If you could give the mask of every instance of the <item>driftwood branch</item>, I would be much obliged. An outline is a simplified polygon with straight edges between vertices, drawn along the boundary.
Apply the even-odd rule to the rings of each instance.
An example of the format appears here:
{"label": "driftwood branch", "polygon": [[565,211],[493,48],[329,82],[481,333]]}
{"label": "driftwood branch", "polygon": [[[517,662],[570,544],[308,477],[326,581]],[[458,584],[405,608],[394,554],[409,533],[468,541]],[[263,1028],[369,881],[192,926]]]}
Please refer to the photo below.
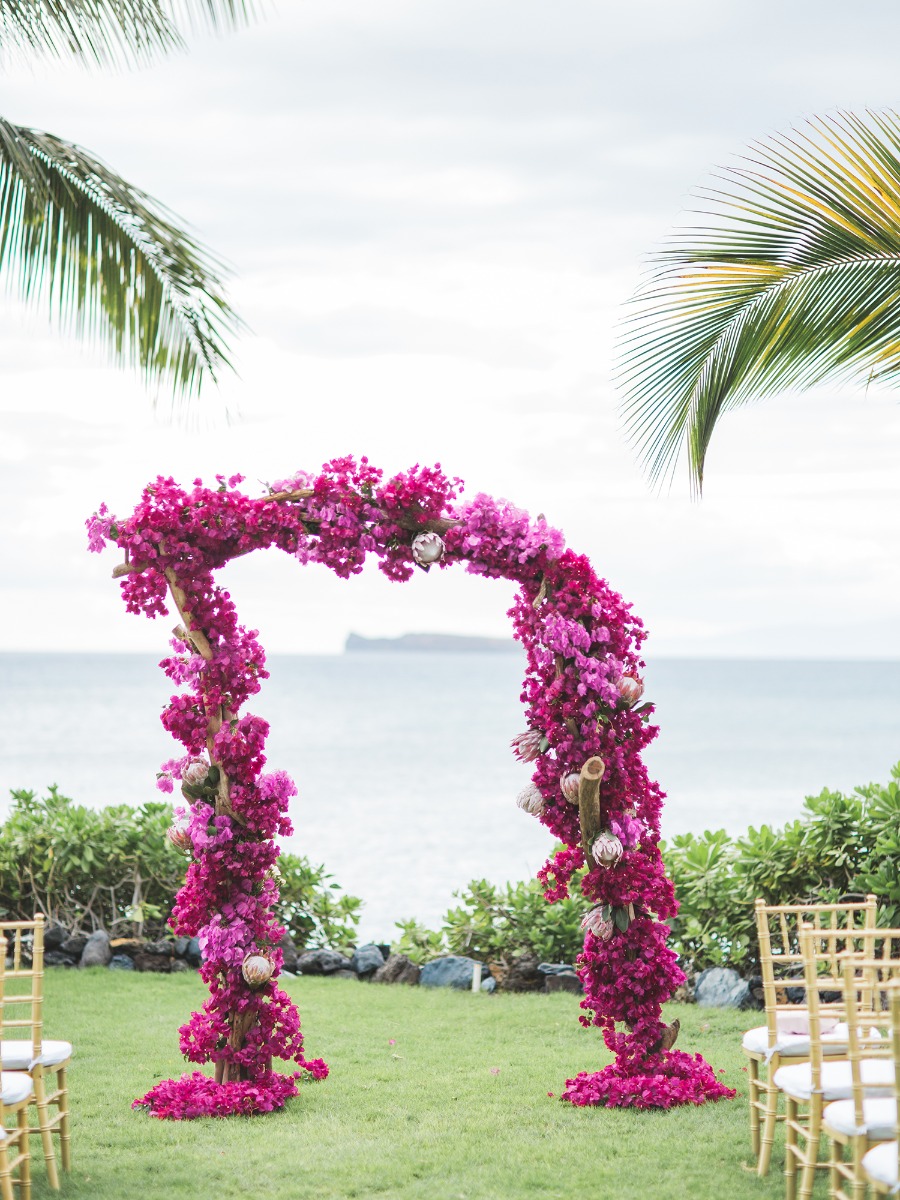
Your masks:
{"label": "driftwood branch", "polygon": [[605,772],[605,762],[598,756],[593,756],[585,762],[580,772],[579,793],[579,811],[582,840],[582,845],[589,870],[592,863],[591,847],[601,831],[601,815],[599,794],[600,784]]}

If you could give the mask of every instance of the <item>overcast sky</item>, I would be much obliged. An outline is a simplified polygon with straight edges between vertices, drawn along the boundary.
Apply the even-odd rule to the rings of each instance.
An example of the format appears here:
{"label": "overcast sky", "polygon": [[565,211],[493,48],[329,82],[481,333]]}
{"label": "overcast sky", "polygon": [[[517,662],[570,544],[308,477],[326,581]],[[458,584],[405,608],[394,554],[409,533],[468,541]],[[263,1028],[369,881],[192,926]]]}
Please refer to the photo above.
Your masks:
{"label": "overcast sky", "polygon": [[[894,395],[848,388],[768,401],[728,416],[713,441],[703,502],[691,501],[683,467],[671,492],[651,493],[621,433],[612,374],[615,325],[650,252],[690,205],[690,191],[753,139],[834,108],[899,107],[900,7],[886,1],[852,6],[827,0],[608,4],[599,0],[285,0],[254,28],[221,39],[197,37],[188,52],[138,72],[114,74],[40,63],[8,69],[0,81],[1,115],[78,141],[176,211],[234,269],[230,297],[251,330],[234,348],[239,375],[202,395],[200,431],[181,428],[137,383],[8,295],[0,300],[0,483],[4,516],[0,533],[0,648],[163,650],[163,629],[126,614],[109,574],[116,558],[86,555],[83,520],[102,500],[127,515],[146,482],[160,472],[184,480],[241,470],[251,481],[275,479],[342,453],[365,454],[388,471],[437,460],[468,484],[546,514],[641,613],[651,632],[650,654],[889,657],[900,656],[898,525],[900,414]],[[511,589],[452,571],[389,585],[375,569],[349,585],[286,559],[259,555],[234,564],[226,574],[242,616],[275,651],[336,651],[351,628],[372,636],[428,629],[503,635]]]}

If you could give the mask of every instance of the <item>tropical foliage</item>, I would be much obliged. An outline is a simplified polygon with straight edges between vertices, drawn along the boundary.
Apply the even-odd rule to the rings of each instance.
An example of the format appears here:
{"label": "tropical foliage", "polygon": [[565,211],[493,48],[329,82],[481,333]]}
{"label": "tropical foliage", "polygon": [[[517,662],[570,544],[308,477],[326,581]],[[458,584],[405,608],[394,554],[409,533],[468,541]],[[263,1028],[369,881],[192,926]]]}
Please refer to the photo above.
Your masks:
{"label": "tropical foliage", "polygon": [[814,117],[803,128],[753,144],[737,165],[718,172],[719,185],[701,191],[700,221],[676,232],[671,244],[655,256],[650,276],[634,297],[622,339],[621,378],[627,429],[654,481],[667,476],[685,447],[694,484],[701,489],[710,439],[722,415],[735,406],[791,388],[809,387],[831,377],[894,380],[900,370],[900,119],[893,111]]}
{"label": "tropical foliage", "polygon": [[752,973],[759,965],[752,905],[758,897],[769,903],[814,902],[831,903],[872,892],[880,898],[879,925],[893,927],[900,923],[900,763],[893,768],[891,782],[859,787],[848,795],[827,789],[805,800],[803,816],[780,829],[764,825],[733,839],[722,830],[676,836],[663,849],[680,905],[677,917],[671,921],[673,947],[680,952],[683,964],[699,969],[719,964]]}
{"label": "tropical foliage", "polygon": [[466,889],[453,894],[461,902],[446,912],[440,930],[430,930],[413,920],[396,922],[401,934],[391,948],[420,963],[441,954],[467,955],[483,962],[508,962],[524,954],[535,955],[540,961],[573,964],[582,950],[584,933],[581,923],[589,904],[580,892],[580,883],[585,871],[579,870],[571,886],[575,894],[550,905],[546,903],[541,885],[535,879],[498,886],[483,880],[472,880]]}
{"label": "tropical foliage", "polygon": [[[197,391],[206,375],[214,379],[228,363],[227,341],[240,324],[223,295],[221,264],[182,229],[165,207],[123,179],[90,152],[63,137],[11,123],[0,117],[0,272],[26,300],[47,302],[51,312],[78,334],[104,346],[117,363],[136,367],[150,386],[167,381],[178,395]],[[0,0],[0,56],[23,51],[97,64],[134,62],[183,45],[175,16],[220,27],[233,26],[248,18],[250,5],[242,0],[29,0]]]}
{"label": "tropical foliage", "polygon": [[[185,859],[169,844],[165,833],[172,819],[172,805],[160,800],[134,807],[125,804],[96,809],[78,805],[52,785],[43,798],[26,789],[13,790],[10,813],[0,828],[0,919],[30,919],[36,910],[65,925],[70,931],[103,928],[115,936],[138,934],[156,937],[168,932],[167,921],[185,874]],[[343,893],[323,866],[314,866],[304,857],[283,853],[278,860],[280,900],[275,912],[300,948],[328,946],[344,950],[353,944],[362,903],[358,898]]]}

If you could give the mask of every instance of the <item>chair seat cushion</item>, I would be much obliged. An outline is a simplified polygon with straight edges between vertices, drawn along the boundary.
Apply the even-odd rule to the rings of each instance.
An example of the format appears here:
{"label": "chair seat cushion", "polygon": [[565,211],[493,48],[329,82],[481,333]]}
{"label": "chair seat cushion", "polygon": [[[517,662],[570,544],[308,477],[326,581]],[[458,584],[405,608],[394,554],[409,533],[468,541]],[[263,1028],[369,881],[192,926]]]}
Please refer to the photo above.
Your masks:
{"label": "chair seat cushion", "polygon": [[19,1104],[30,1097],[33,1091],[33,1084],[30,1076],[24,1073],[3,1071],[0,1074],[0,1100],[6,1106],[11,1106]]}
{"label": "chair seat cushion", "polygon": [[[809,1062],[781,1066],[775,1073],[773,1083],[788,1095],[797,1100],[808,1100],[812,1094],[812,1068]],[[824,1063],[822,1069],[821,1092],[826,1100],[849,1099],[852,1095],[852,1084],[851,1065],[846,1061]],[[894,1064],[886,1059],[865,1060],[860,1064],[863,1084],[888,1086],[894,1079]]]}
{"label": "chair seat cushion", "polygon": [[[10,1070],[30,1070],[35,1063],[32,1057],[32,1043],[27,1040],[7,1040],[0,1043],[0,1062],[3,1068]],[[72,1045],[65,1041],[44,1039],[41,1045],[41,1054],[37,1062],[46,1067],[57,1066],[72,1056]]]}
{"label": "chair seat cushion", "polygon": [[824,1126],[846,1136],[865,1135],[874,1140],[886,1140],[894,1137],[897,1118],[897,1107],[895,1098],[881,1098],[869,1097],[864,1099],[863,1110],[863,1123],[860,1127],[855,1121],[854,1103],[852,1099],[836,1101],[826,1107],[823,1114]]}
{"label": "chair seat cushion", "polygon": [[897,1191],[898,1187],[898,1143],[894,1141],[881,1144],[868,1151],[861,1161],[865,1171],[872,1179]]}
{"label": "chair seat cushion", "polygon": [[[770,1046],[767,1025],[751,1029],[744,1034],[742,1041],[742,1048],[749,1053],[764,1055],[767,1060],[777,1053],[784,1057],[808,1057],[810,1053],[810,1039],[808,1031],[803,1033],[786,1033],[780,1032],[774,1046]],[[822,1036],[823,1053],[827,1055],[842,1054],[847,1052],[849,1034],[847,1025],[842,1023],[835,1025],[830,1032]]]}

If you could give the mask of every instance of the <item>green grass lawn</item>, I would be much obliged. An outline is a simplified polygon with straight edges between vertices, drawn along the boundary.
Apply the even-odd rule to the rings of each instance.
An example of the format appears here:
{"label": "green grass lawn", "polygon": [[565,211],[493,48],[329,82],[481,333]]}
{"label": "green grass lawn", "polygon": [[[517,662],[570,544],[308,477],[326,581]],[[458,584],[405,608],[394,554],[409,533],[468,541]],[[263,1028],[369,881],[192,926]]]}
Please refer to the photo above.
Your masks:
{"label": "green grass lawn", "polygon": [[[666,1016],[683,1021],[679,1048],[702,1052],[739,1092],[737,1100],[659,1113],[576,1108],[557,1099],[567,1077],[606,1062],[601,1037],[577,1024],[577,997],[565,994],[492,996],[305,978],[285,981],[301,1010],[307,1054],[328,1060],[332,1075],[323,1083],[311,1083],[282,1111],[258,1117],[184,1122],[158,1121],[129,1106],[155,1082],[186,1070],[177,1048],[177,1027],[206,993],[196,975],[153,976],[95,970],[84,972],[53,970],[47,974],[46,1034],[72,1040],[77,1054],[70,1074],[74,1166],[61,1195],[96,1200],[139,1200],[392,1197],[438,1200],[576,1196],[652,1200],[767,1198],[784,1195],[780,1143],[769,1179],[760,1182],[749,1170],[746,1083],[739,1033],[755,1015],[672,1006]],[[40,1161],[34,1166],[35,1200],[51,1197]]]}

